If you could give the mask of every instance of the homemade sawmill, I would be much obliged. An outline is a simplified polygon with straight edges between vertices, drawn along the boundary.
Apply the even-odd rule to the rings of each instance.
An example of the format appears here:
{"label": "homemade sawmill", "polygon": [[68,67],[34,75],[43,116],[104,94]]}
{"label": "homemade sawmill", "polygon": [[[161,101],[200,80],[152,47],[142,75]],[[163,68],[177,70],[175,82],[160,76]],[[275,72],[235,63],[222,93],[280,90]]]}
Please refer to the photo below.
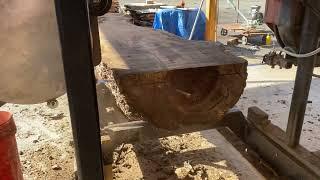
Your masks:
{"label": "homemade sawmill", "polygon": [[[97,16],[103,14],[110,5],[107,1],[102,1],[93,6],[86,0],[80,0],[76,2],[64,0],[47,1],[33,0],[38,6],[17,6],[19,1],[0,8],[18,9],[14,11],[0,11],[0,19],[5,18],[9,23],[1,27],[0,44],[7,49],[0,54],[1,59],[10,59],[10,63],[0,67],[7,73],[0,77],[0,83],[6,85],[0,89],[0,101],[15,103],[38,103],[52,100],[67,91],[74,139],[77,165],[77,174],[79,179],[102,179],[109,174],[104,174],[103,167],[111,161],[113,148],[122,143],[150,139],[215,128],[257,169],[264,175],[270,171],[273,177],[282,177],[294,179],[320,179],[320,164],[317,156],[299,145],[299,141],[311,82],[315,56],[297,58],[298,71],[286,133],[270,122],[268,115],[257,107],[249,108],[247,117],[233,107],[240,97],[245,86],[247,62],[226,52],[222,47],[213,42],[199,42],[182,40],[170,34],[132,25],[121,15],[105,15],[97,30],[98,25]],[[115,81],[121,92],[126,98],[128,105],[144,117],[143,121],[134,121],[100,127],[93,65],[98,65],[100,58],[100,54],[104,63],[108,66],[114,75]],[[304,8],[301,19],[298,23],[301,29],[300,39],[295,53],[303,53],[312,51],[318,47],[320,2],[314,0],[299,1],[299,8]],[[215,23],[217,0],[209,0],[208,8],[207,38],[214,40],[216,31]],[[279,12],[292,15],[297,1],[270,1],[268,5],[278,9],[274,18],[285,18],[288,16],[278,16]],[[21,11],[30,13],[31,16],[22,17],[21,21],[10,21]],[[23,37],[35,37],[39,37],[39,41],[30,40],[33,44],[24,45]],[[286,37],[284,29],[279,28],[282,41]],[[17,63],[24,71],[17,71]],[[40,20],[36,17],[47,18],[47,21]],[[19,79],[12,84],[12,77]],[[14,33],[16,38],[7,38]],[[101,43],[101,52],[98,44]],[[48,43],[50,39],[53,43]]]}

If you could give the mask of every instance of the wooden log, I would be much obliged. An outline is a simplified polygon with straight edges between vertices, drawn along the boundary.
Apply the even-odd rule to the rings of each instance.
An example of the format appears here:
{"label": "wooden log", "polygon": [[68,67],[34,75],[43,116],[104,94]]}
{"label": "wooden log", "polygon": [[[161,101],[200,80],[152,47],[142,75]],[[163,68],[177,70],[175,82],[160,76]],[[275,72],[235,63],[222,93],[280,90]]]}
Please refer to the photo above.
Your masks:
{"label": "wooden log", "polygon": [[246,82],[247,73],[246,73],[247,61],[229,54],[220,46],[212,42],[198,41],[190,41],[184,40],[174,35],[161,31],[156,31],[150,28],[140,27],[130,24],[127,18],[120,15],[105,15],[105,21],[100,24],[101,43],[102,53],[102,60],[112,71],[117,84],[121,92],[126,98],[128,104],[145,117],[145,119],[153,123],[159,127],[172,129],[177,128],[179,124],[209,122],[216,123],[221,120],[228,109],[234,106],[239,99],[245,86]]}

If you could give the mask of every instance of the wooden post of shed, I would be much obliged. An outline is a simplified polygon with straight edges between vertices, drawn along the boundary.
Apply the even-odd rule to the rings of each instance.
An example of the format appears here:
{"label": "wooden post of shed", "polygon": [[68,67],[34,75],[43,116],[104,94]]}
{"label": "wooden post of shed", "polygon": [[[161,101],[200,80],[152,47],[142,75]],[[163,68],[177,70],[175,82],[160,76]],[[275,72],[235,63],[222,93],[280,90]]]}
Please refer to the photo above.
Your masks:
{"label": "wooden post of shed", "polygon": [[217,39],[217,26],[218,16],[217,12],[218,6],[218,0],[206,0],[206,25],[205,40],[210,41],[216,41]]}

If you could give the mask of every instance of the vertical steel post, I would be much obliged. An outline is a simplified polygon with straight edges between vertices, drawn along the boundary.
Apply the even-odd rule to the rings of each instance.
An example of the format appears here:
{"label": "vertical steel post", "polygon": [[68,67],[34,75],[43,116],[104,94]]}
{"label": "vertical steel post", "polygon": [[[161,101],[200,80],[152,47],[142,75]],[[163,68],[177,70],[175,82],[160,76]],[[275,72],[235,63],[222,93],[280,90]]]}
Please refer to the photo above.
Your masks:
{"label": "vertical steel post", "polygon": [[[295,83],[290,110],[286,132],[288,137],[288,145],[291,147],[296,147],[299,143],[305,114],[309,93],[312,77],[314,67],[315,57],[302,58],[298,59],[298,66],[297,70]],[[303,29],[301,34],[300,51],[301,54],[305,53],[310,52],[316,49],[318,45],[318,40],[319,30],[320,24],[318,19],[314,18],[315,16],[311,10],[312,9],[306,8],[304,16]]]}
{"label": "vertical steel post", "polygon": [[57,18],[58,22],[63,60],[64,69],[69,105],[72,127],[75,146],[75,151],[77,166],[78,178],[81,180],[103,180],[103,171],[100,138],[100,132],[95,81],[92,59],[90,29],[87,0],[80,0],[76,1],[72,0],[55,0]]}

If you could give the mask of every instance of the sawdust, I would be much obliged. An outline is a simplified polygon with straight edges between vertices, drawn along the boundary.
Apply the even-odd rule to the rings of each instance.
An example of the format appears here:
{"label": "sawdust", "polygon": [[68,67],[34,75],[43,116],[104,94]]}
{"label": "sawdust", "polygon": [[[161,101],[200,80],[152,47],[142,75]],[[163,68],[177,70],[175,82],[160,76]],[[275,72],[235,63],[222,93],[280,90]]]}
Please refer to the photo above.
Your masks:
{"label": "sawdust", "polygon": [[62,151],[53,146],[49,142],[48,144],[44,144],[34,150],[30,150],[24,151],[22,155],[20,155],[21,163],[24,173],[25,179],[63,179],[67,178],[68,179],[72,179],[74,175],[73,172],[74,159],[73,154],[73,148],[68,148]]}
{"label": "sawdust", "polygon": [[0,108],[1,111],[7,111],[12,113],[17,127],[17,131],[16,136],[22,169],[23,171],[24,179],[28,180],[41,179],[72,179],[74,176],[74,150],[72,136],[68,106],[67,98],[65,95],[58,99],[60,105],[55,109],[51,109],[46,106],[46,103],[31,105],[24,105],[6,104]]}
{"label": "sawdust", "polygon": [[159,141],[155,140],[132,144],[123,144],[116,149],[114,153],[114,161],[112,167],[113,167],[114,179],[144,179],[148,180],[161,179],[211,179],[220,180],[224,179],[228,180],[243,179],[241,172],[231,165],[227,160],[223,154],[223,149],[216,148],[210,143],[204,140],[200,133],[194,133],[178,136],[173,136],[159,139]]}

